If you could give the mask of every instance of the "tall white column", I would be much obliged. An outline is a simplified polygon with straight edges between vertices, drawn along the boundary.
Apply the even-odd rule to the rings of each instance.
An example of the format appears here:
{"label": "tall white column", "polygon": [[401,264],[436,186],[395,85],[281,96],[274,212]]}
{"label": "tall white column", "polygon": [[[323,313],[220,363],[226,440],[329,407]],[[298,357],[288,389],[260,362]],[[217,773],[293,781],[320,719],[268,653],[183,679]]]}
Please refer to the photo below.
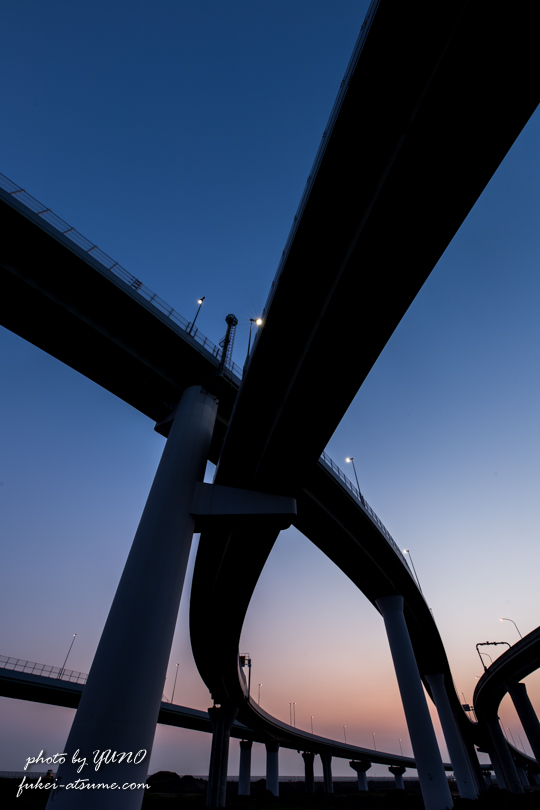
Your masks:
{"label": "tall white column", "polygon": [[[145,789],[68,789],[67,785],[81,778],[93,783],[145,783],[194,528],[190,512],[196,482],[203,479],[217,411],[217,400],[198,385],[185,391],[177,408],[166,445],[113,602],[65,748],[68,756],[58,773],[65,788],[51,792],[48,805],[53,810],[119,810],[139,810]],[[138,764],[126,761],[104,764],[96,772],[93,751],[138,752]],[[90,762],[77,774],[80,763],[71,763],[77,751]]]}
{"label": "tall white column", "polygon": [[230,730],[238,712],[236,707],[222,705],[209,708],[208,713],[212,727],[212,742],[206,800],[206,806],[214,808],[225,807],[226,801],[227,776],[230,736]]}
{"label": "tall white column", "polygon": [[[505,783],[508,790],[513,793],[523,793],[524,791],[511,754],[508,744],[500,727],[499,720],[496,712],[485,718],[498,761],[499,765],[502,769]],[[499,780],[499,773],[496,766],[495,759],[492,764],[494,765],[496,771],[498,782]]]}
{"label": "tall white column", "polygon": [[251,774],[251,760],[252,740],[240,740],[240,757],[239,772],[238,795],[250,796]]}
{"label": "tall white column", "polygon": [[519,717],[526,735],[533,751],[536,761],[540,766],[540,723],[528,695],[525,683],[515,683],[508,687],[508,690]]}
{"label": "tall white column", "polygon": [[266,750],[267,754],[266,761],[266,789],[270,791],[275,797],[279,796],[279,742],[273,741],[266,743]]}
{"label": "tall white column", "polygon": [[425,675],[432,690],[435,703],[445,738],[461,798],[465,798],[473,800],[479,797],[475,781],[455,718],[450,704],[445,686],[443,673]]}
{"label": "tall white column", "polygon": [[398,595],[377,599],[376,603],[383,615],[405,714],[426,810],[446,810],[453,807],[452,800],[434,730],[432,724],[418,669],[403,612],[403,597]]}
{"label": "tall white column", "polygon": [[314,762],[315,754],[312,752],[302,752],[302,758],[304,759],[305,777],[305,783],[306,793],[311,794],[315,794],[314,766]]}
{"label": "tall white column", "polygon": [[328,753],[321,753],[320,755],[323,769],[324,791],[327,794],[333,794],[332,762],[332,755]]}

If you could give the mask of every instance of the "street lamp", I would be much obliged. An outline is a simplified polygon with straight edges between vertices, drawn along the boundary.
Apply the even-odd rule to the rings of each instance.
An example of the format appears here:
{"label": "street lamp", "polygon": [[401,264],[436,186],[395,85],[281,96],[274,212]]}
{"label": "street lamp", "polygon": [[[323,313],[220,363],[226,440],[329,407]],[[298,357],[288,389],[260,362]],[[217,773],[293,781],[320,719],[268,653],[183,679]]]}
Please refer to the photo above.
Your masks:
{"label": "street lamp", "polygon": [[289,702],[290,712],[290,725],[292,725],[292,702]]}
{"label": "street lamp", "polygon": [[73,637],[72,641],[67,654],[63,665],[57,677],[57,680],[61,678],[64,672],[67,661],[73,645],[77,634],[74,634]]}
{"label": "street lamp", "polygon": [[374,748],[374,750],[377,751],[375,737],[375,735],[373,731],[372,733]]}
{"label": "street lamp", "polygon": [[517,631],[520,636],[520,638],[524,638],[523,637],[518,628],[516,624],[513,620],[506,618],[500,618],[500,621],[509,621],[513,623],[516,628]]}
{"label": "street lamp", "polygon": [[259,683],[258,686],[258,705],[260,705],[260,694],[262,683]]}
{"label": "street lamp", "polygon": [[313,728],[313,716],[311,716],[311,731],[312,735],[314,733]]}
{"label": "street lamp", "polygon": [[294,702],[293,705],[293,725],[294,729],[296,727],[295,720],[295,710],[296,702]]}
{"label": "street lamp", "polygon": [[174,695],[178,671],[179,664],[177,662],[176,666],[175,681],[174,679],[173,691],[172,696],[171,703],[174,703]]}
{"label": "street lamp", "polygon": [[258,327],[262,325],[263,322],[261,318],[250,318],[250,327],[248,344],[248,348],[246,358],[246,362],[249,357],[250,353],[253,324],[254,324]]}
{"label": "street lamp", "polygon": [[188,330],[188,334],[192,334],[193,329],[202,305],[205,299],[205,295],[197,300],[198,305],[199,305],[194,319]]}
{"label": "street lamp", "polygon": [[345,743],[347,743],[346,732],[346,725],[343,725],[344,735],[344,739]]}
{"label": "street lamp", "polygon": [[423,594],[417,573],[416,572],[410,551],[407,549],[403,549],[403,553],[408,555],[410,559],[412,567],[420,592]]}
{"label": "street lamp", "polygon": [[353,469],[355,475],[358,491],[360,495],[360,488],[357,474],[354,462],[354,458],[352,457],[346,457],[346,459],[345,459],[347,463],[352,463]]}

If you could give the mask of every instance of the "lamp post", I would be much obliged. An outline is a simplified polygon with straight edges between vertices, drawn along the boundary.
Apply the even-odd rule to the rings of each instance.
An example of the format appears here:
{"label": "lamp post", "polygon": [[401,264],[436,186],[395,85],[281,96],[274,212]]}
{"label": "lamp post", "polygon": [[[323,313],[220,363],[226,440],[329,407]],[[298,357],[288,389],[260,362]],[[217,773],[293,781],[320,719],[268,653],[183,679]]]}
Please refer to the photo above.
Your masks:
{"label": "lamp post", "polygon": [[402,743],[401,738],[399,738],[399,744],[402,757],[403,756]]}
{"label": "lamp post", "polygon": [[513,623],[521,639],[523,637],[518,628],[516,624],[512,619],[504,618],[502,618],[501,616],[500,621],[509,621]]}
{"label": "lamp post", "polygon": [[63,665],[57,677],[57,679],[61,679],[62,675],[63,675],[68,658],[75,640],[77,634],[73,634],[73,638],[67,654]]}
{"label": "lamp post", "polygon": [[295,710],[296,702],[294,702],[293,705],[293,725],[294,729],[296,727],[295,716]]}
{"label": "lamp post", "polygon": [[347,463],[352,463],[354,473],[356,481],[359,494],[360,494],[360,488],[357,474],[354,462],[354,458],[352,457],[346,457],[346,459],[345,459]]}
{"label": "lamp post", "polygon": [[250,318],[250,327],[248,343],[248,349],[247,351],[246,362],[249,357],[250,353],[253,324],[254,324],[258,327],[262,325],[262,318]]}
{"label": "lamp post", "polygon": [[417,573],[415,569],[411,554],[409,550],[410,549],[405,549],[404,548],[403,553],[408,555],[411,562],[412,569],[414,573],[417,584],[419,589],[423,596],[423,593],[419,580]]}
{"label": "lamp post", "polygon": [[375,735],[373,731],[372,733],[374,748],[374,750],[377,751],[376,744]]}
{"label": "lamp post", "polygon": [[262,683],[259,683],[258,686],[258,705],[260,705],[260,695]]}
{"label": "lamp post", "polygon": [[292,727],[292,702],[289,702],[290,712],[290,724]]}
{"label": "lamp post", "polygon": [[313,728],[313,716],[311,716],[311,731],[312,735],[314,733]]}
{"label": "lamp post", "polygon": [[198,305],[199,305],[194,319],[188,330],[188,334],[192,334],[193,329],[202,305],[205,299],[205,296],[202,297],[197,300]]}
{"label": "lamp post", "polygon": [[346,725],[343,725],[344,735],[344,739],[345,743],[347,743],[346,732]]}
{"label": "lamp post", "polygon": [[177,679],[178,671],[179,664],[177,662],[176,666],[175,681],[174,679],[173,691],[172,696],[171,703],[174,703],[174,695],[176,683]]}
{"label": "lamp post", "polygon": [[509,727],[507,727],[507,731],[508,731],[512,739],[514,747],[517,748],[517,746],[515,742],[515,740],[511,731]]}

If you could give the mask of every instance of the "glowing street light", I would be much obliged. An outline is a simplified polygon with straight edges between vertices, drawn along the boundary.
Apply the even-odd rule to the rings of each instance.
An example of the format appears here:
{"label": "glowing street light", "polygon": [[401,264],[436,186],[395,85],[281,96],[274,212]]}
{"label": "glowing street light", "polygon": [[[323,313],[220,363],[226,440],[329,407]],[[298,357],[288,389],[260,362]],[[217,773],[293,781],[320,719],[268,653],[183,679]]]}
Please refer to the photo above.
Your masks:
{"label": "glowing street light", "polygon": [[205,299],[205,295],[197,300],[198,305],[199,305],[194,319],[188,330],[188,334],[192,334],[194,326],[196,321],[202,305]]}
{"label": "glowing street light", "polygon": [[502,618],[501,616],[500,621],[509,621],[513,623],[521,639],[523,637],[518,628],[516,624],[512,619],[504,618]]}
{"label": "glowing street light", "polygon": [[347,463],[352,463],[353,469],[355,475],[358,491],[360,494],[360,488],[357,474],[354,462],[354,458],[352,457],[346,457],[346,459],[345,459]]}
{"label": "glowing street light", "polygon": [[403,553],[408,555],[411,562],[412,567],[418,587],[423,596],[423,594],[419,580],[417,573],[415,569],[411,554],[409,550],[410,549],[403,549]]}
{"label": "glowing street light", "polygon": [[249,358],[251,346],[252,331],[254,323],[259,328],[263,322],[261,318],[250,318],[250,327],[248,344],[248,348],[246,358],[246,363]]}

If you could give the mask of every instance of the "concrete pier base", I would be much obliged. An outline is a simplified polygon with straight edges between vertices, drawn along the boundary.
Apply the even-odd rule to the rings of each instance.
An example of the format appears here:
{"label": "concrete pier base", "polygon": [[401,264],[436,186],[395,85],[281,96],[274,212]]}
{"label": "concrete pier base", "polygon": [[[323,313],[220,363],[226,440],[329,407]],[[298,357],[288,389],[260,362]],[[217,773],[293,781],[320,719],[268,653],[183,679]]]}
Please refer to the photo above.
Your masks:
{"label": "concrete pier base", "polygon": [[324,790],[325,794],[333,794],[332,762],[332,758],[331,754],[326,753],[324,754],[320,754],[323,770]]}
{"label": "concrete pier base", "polygon": [[214,707],[208,709],[213,732],[206,802],[207,807],[215,808],[224,807],[226,802],[227,772],[230,736],[230,730],[238,712],[238,708],[226,706]]}
{"label": "concrete pier base", "polygon": [[314,764],[315,753],[309,752],[303,752],[302,757],[304,761],[305,783],[306,793],[311,794],[315,793]]}
{"label": "concrete pier base", "polygon": [[404,790],[405,788],[403,777],[403,775],[407,769],[403,766],[389,766],[388,768],[389,772],[393,774],[395,779],[395,788],[399,790]]}
{"label": "concrete pier base", "polygon": [[364,760],[354,761],[349,762],[350,767],[357,772],[358,786],[358,790],[361,792],[367,792],[368,790],[367,776],[366,773],[371,767],[372,763],[368,761]]}
{"label": "concrete pier base", "polygon": [[252,741],[242,740],[240,743],[240,757],[239,772],[238,795],[246,796],[250,796],[251,778],[251,761]]}
{"label": "concrete pier base", "polygon": [[279,743],[274,741],[266,743],[266,789],[270,791],[275,797],[279,796]]}

